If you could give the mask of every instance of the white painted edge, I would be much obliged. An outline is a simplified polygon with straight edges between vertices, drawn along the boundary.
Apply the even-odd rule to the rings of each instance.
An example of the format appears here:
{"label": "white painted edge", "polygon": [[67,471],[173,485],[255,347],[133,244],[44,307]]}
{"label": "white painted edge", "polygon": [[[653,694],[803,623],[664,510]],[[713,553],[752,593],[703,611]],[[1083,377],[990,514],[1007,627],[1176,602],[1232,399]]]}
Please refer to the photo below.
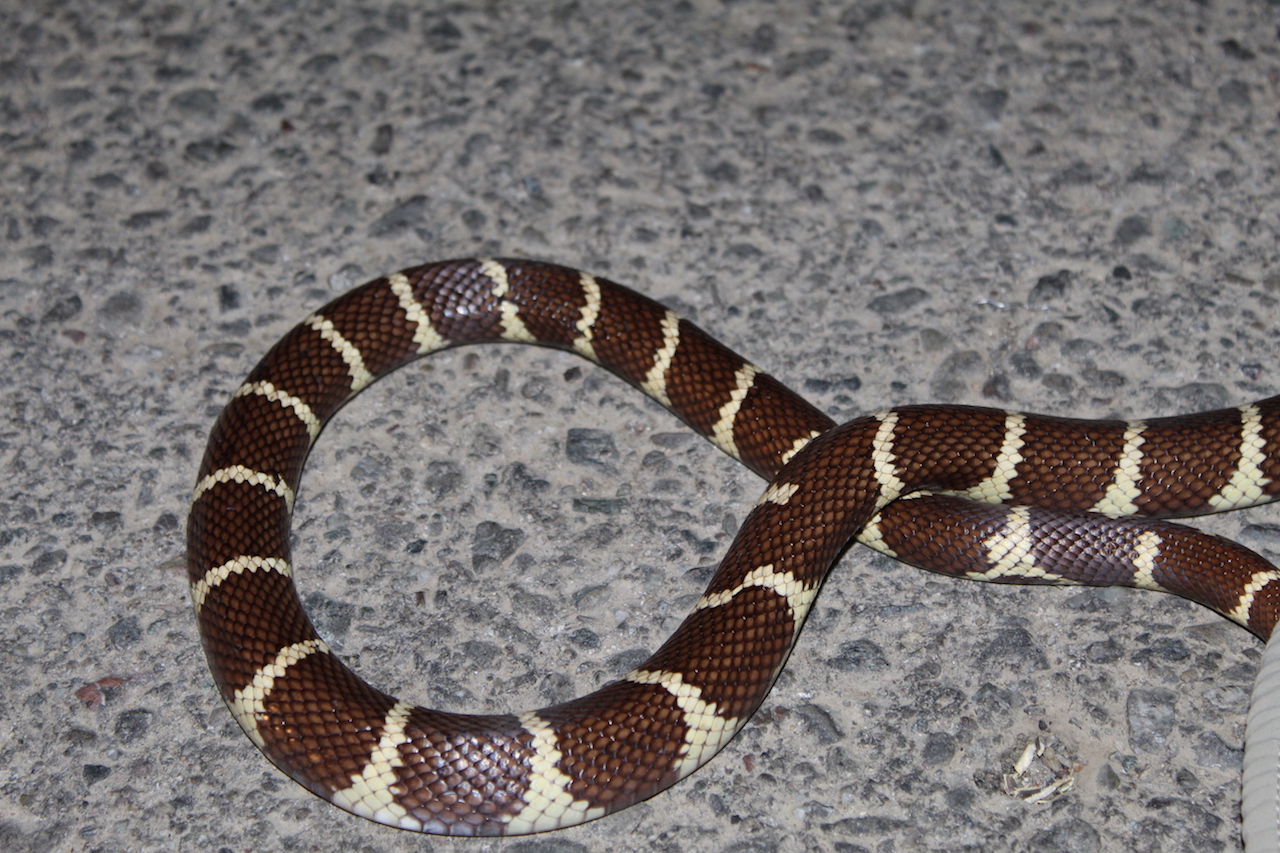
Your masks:
{"label": "white painted edge", "polygon": [[1278,631],[1265,648],[1252,694],[1247,720],[1243,763],[1242,838],[1246,853],[1280,853],[1280,638]]}

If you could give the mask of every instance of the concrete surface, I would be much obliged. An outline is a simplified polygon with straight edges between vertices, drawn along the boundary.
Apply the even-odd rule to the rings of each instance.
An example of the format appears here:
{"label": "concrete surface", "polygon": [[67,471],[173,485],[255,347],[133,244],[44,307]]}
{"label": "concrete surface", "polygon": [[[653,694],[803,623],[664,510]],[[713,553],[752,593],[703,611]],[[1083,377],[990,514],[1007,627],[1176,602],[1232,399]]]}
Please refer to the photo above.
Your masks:
{"label": "concrete surface", "polygon": [[[854,550],[831,577],[782,680],[744,733],[708,767],[652,801],[586,827],[515,841],[422,839],[342,814],[285,779],[250,746],[214,692],[193,625],[182,567],[185,506],[205,437],[220,407],[272,341],[334,294],[377,274],[432,259],[483,254],[533,256],[591,269],[661,298],[841,418],[902,402],[958,401],[1093,417],[1155,416],[1264,398],[1280,386],[1277,6],[1262,2],[692,2],[448,4],[301,2],[9,2],[0,11],[0,466],[0,847],[8,851],[783,851],[1237,851],[1240,743],[1259,642],[1209,611],[1174,598],[1120,591],[1000,587],[939,579]],[[366,392],[328,427],[310,461],[295,525],[300,584],[324,635],[372,682],[421,703],[462,711],[524,710],[584,692],[627,669],[676,625],[763,484],[620,382],[568,354],[490,346],[436,355]],[[1280,547],[1280,514],[1265,508],[1211,519],[1204,525],[1265,550]],[[1034,789],[1070,775],[1075,785],[1031,803],[1005,792],[1002,776],[1037,735],[1049,747],[1017,784]],[[582,453],[566,454],[575,428],[605,431]]]}

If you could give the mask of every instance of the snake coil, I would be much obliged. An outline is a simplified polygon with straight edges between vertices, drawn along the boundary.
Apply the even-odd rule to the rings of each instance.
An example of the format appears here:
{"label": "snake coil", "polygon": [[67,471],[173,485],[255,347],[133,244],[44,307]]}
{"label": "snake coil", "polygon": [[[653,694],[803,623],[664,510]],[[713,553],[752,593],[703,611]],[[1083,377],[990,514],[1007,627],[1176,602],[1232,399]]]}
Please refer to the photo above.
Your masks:
{"label": "snake coil", "polygon": [[[791,650],[824,576],[852,538],[933,571],[1000,582],[1119,584],[1170,591],[1198,600],[1266,639],[1280,614],[1280,572],[1242,546],[1166,522],[1117,518],[1195,515],[1263,503],[1280,493],[1280,397],[1211,413],[1146,421],[1082,421],[960,406],[907,406],[858,418],[840,427],[780,383],[657,303],[600,277],[543,263],[509,260],[460,260],[426,265],[372,281],[313,313],[275,345],[239,388],[213,428],[194,491],[188,525],[189,580],[200,632],[215,682],[241,727],[270,760],[298,782],[343,809],[385,824],[437,834],[490,835],[538,832],[591,820],[651,796],[702,766],[735,735],[763,700]],[[329,416],[371,381],[422,355],[454,345],[488,341],[535,343],[575,351],[637,386],[727,453],[771,481],[691,614],[649,661],[587,697],[520,715],[458,715],[411,706],[369,686],[340,662],[310,624],[295,589],[288,542],[293,504],[307,453]]]}

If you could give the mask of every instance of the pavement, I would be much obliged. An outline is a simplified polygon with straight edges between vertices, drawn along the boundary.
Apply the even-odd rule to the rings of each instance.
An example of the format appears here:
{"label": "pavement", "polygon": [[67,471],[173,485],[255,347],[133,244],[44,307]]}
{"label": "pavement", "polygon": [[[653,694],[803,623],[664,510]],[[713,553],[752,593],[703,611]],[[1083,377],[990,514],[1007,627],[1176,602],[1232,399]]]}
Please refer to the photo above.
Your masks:
{"label": "pavement", "polygon": [[[791,853],[1237,851],[1243,716],[1262,643],[1207,609],[1169,596],[1120,590],[997,586],[934,577],[855,548],[836,567],[777,686],[742,734],[708,766],[652,800],[593,824],[524,840],[429,840],[340,813],[282,776],[250,745],[216,694],[195,631],[184,573],[184,516],[202,447],[218,411],[266,349],[313,308],[370,277],[428,260],[481,255],[549,259],[625,282],[677,309],[841,420],[898,403],[960,402],[1083,417],[1150,417],[1243,403],[1278,393],[1280,56],[1275,3],[777,2],[183,4],[71,0],[0,8],[0,578],[0,848],[9,851],[414,851]],[[677,625],[764,484],[623,383],[574,356],[524,346],[451,350],[414,364],[359,396],[328,426],[311,456],[293,527],[300,588],[321,633],[366,678],[404,699],[453,711],[521,711],[584,693],[630,669]],[[1280,549],[1280,511],[1264,508],[1206,519],[1201,525],[1272,554]]]}

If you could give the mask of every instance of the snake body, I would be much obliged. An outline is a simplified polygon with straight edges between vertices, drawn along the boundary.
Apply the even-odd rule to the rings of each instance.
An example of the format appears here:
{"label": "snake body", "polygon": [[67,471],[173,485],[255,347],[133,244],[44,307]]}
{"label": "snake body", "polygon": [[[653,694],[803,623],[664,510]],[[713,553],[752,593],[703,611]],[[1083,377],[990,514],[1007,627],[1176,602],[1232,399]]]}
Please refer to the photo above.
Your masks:
{"label": "snake body", "polygon": [[[248,376],[214,426],[197,479],[188,522],[189,579],[200,632],[215,682],[242,728],[274,764],[314,793],[355,814],[394,826],[438,834],[493,835],[537,832],[591,820],[652,796],[704,764],[744,725],[770,689],[793,645],[825,574],[853,537],[928,569],[994,581],[1129,585],[1175,592],[1207,604],[1265,639],[1280,615],[1280,573],[1244,547],[1169,523],[1105,518],[1195,515],[1263,503],[1280,492],[1280,397],[1218,412],[1138,422],[1073,420],[958,406],[908,406],[869,415],[838,426],[784,386],[661,305],[615,283],[564,267],[528,261],[463,260],[426,265],[374,280],[321,308],[283,338]],[[459,344],[498,341],[533,343],[575,351],[642,389],[727,453],[771,481],[689,617],[651,658],[621,679],[581,699],[517,715],[457,715],[411,706],[367,685],[336,657],[311,626],[295,589],[289,549],[290,519],[304,460],[327,418],[371,381],[424,354]]]}

